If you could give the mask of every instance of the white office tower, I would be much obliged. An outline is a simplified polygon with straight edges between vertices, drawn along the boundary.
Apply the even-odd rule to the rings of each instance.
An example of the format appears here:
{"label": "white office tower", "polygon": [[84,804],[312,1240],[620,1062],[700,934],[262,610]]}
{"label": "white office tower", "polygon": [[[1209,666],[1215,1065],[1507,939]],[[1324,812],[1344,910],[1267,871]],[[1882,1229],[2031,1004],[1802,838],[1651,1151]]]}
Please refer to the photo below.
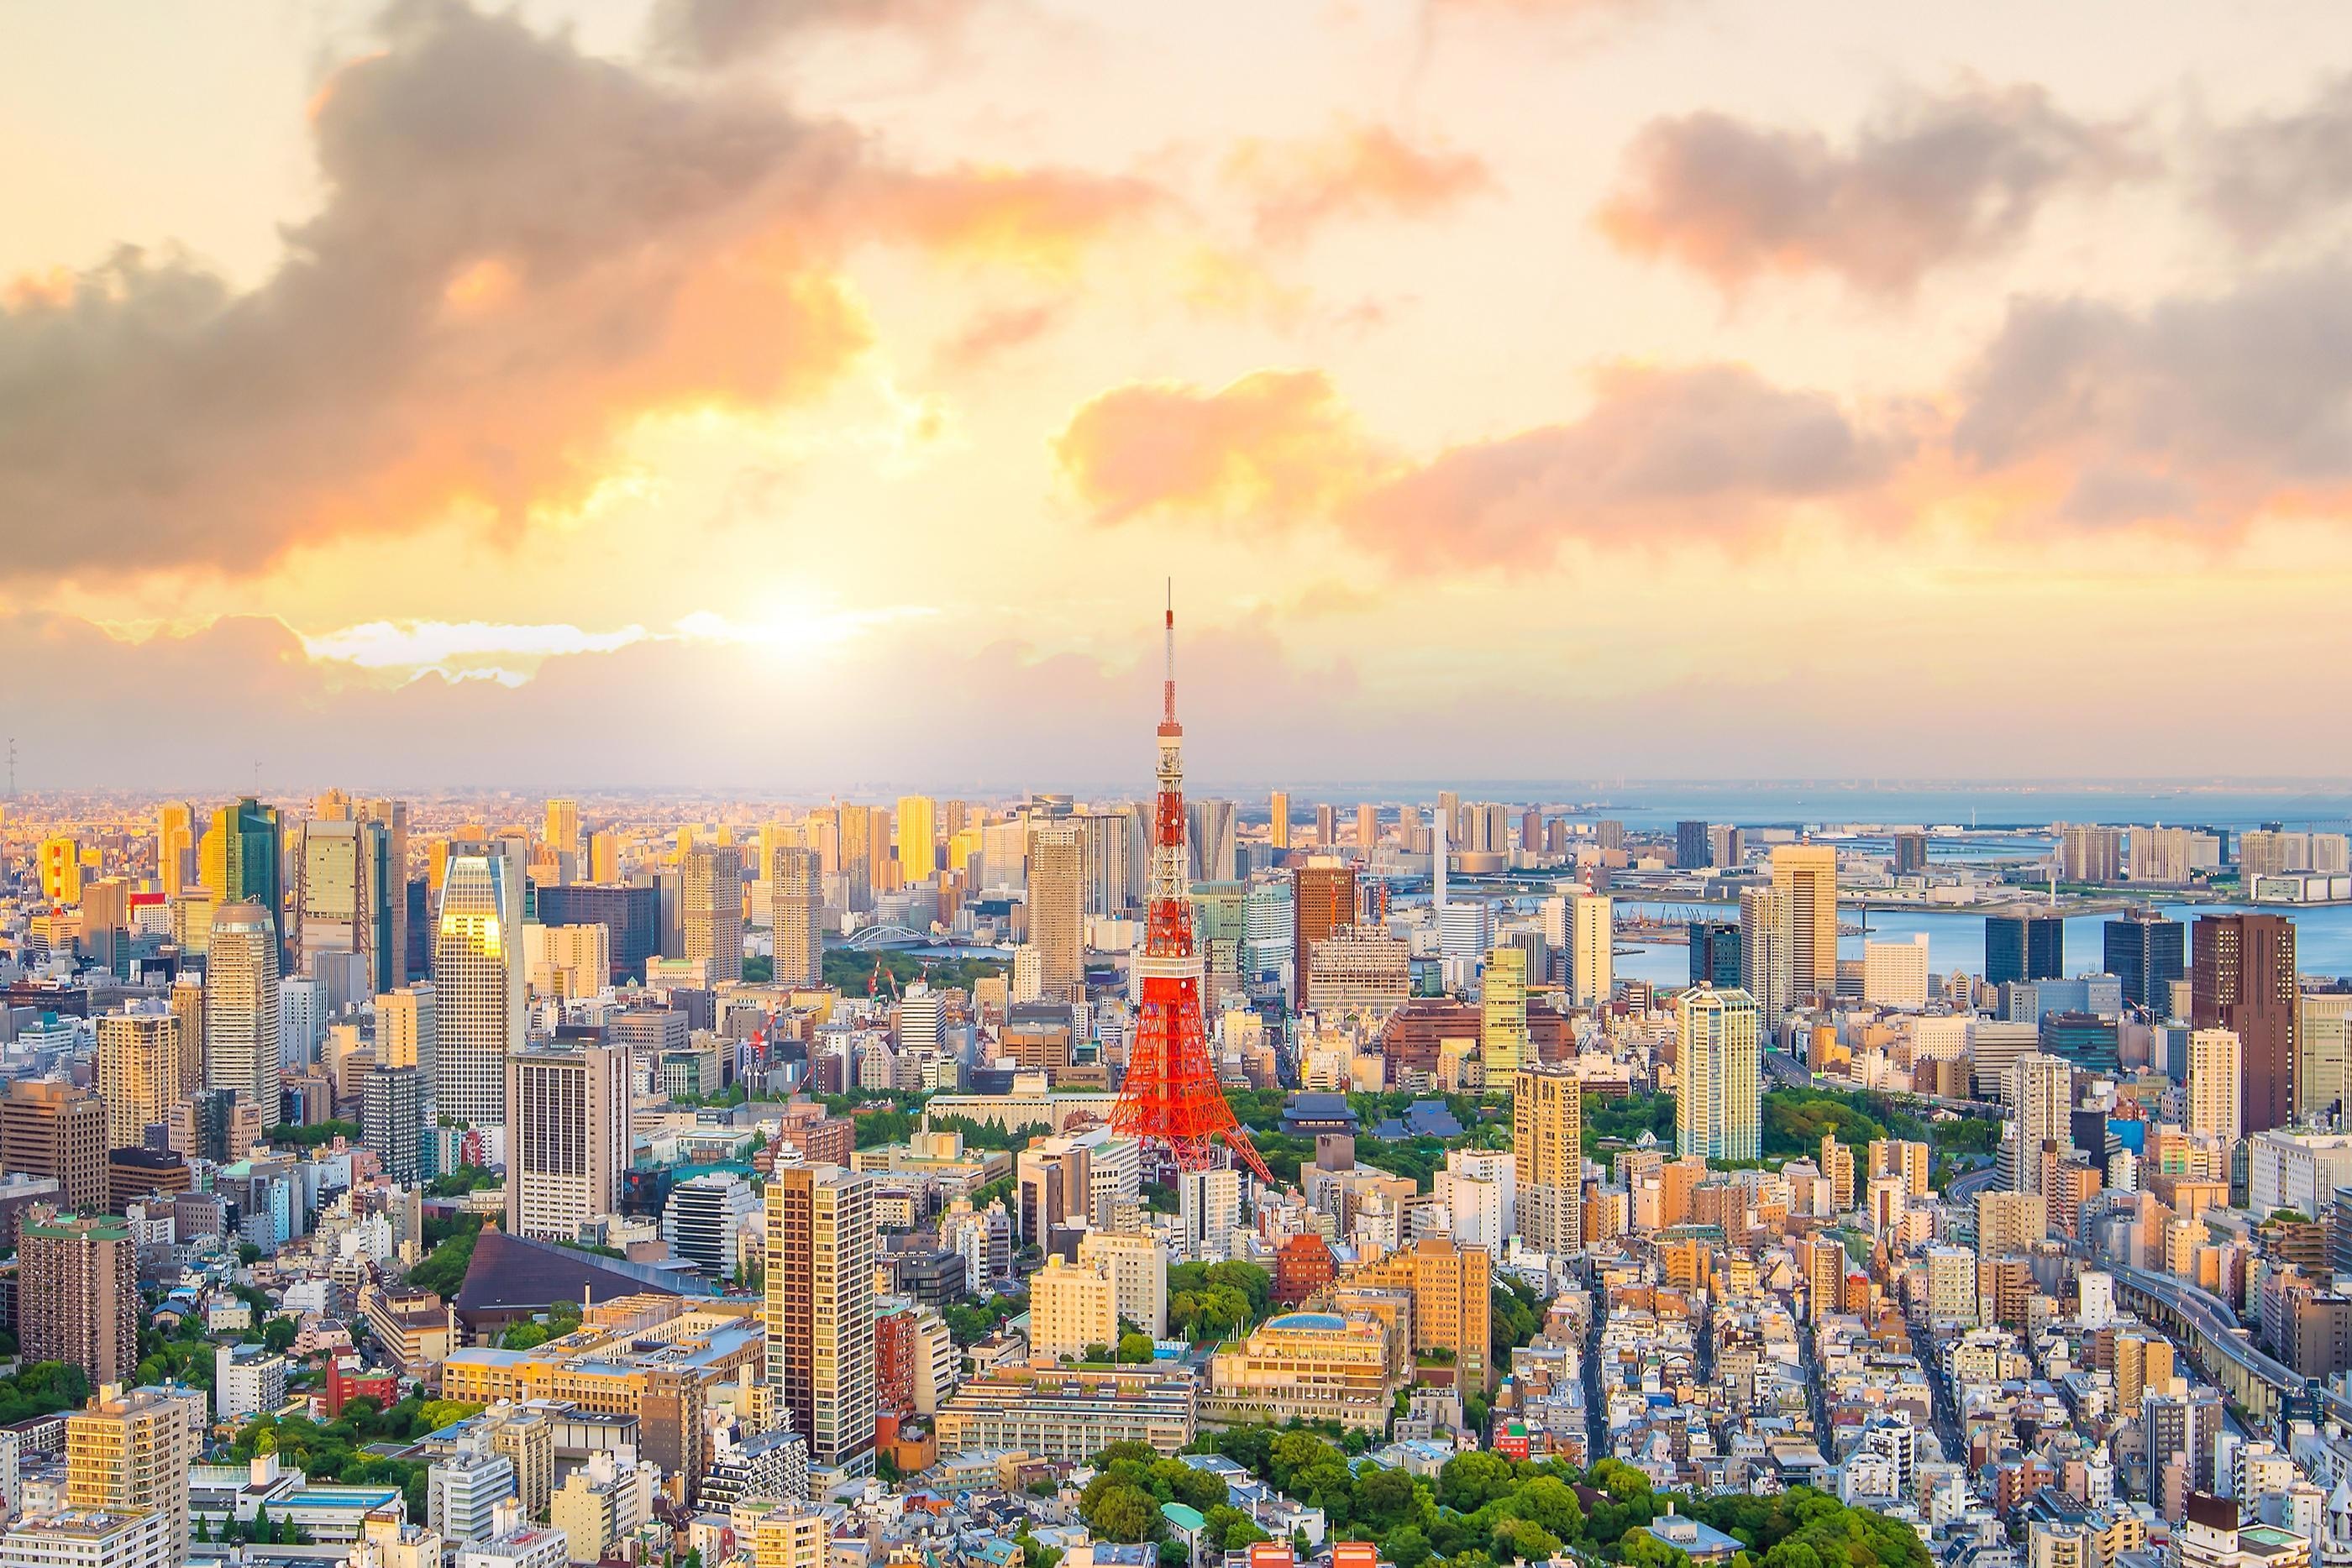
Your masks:
{"label": "white office tower", "polygon": [[325,988],[316,978],[297,976],[281,978],[278,988],[278,1031],[281,1065],[299,1071],[316,1063],[325,1028]]}
{"label": "white office tower", "polygon": [[1447,903],[1439,913],[1440,950],[1444,959],[1461,964],[1467,973],[1493,946],[1491,905],[1486,899],[1475,898]]}
{"label": "white office tower", "polygon": [[1482,1248],[1498,1257],[1517,1228],[1516,1164],[1513,1152],[1465,1150],[1449,1151],[1444,1168],[1434,1176],[1434,1194],[1449,1211],[1452,1239],[1462,1246]]}
{"label": "white office tower", "polygon": [[507,1059],[524,1045],[527,1017],[525,956],[521,936],[521,868],[505,848],[478,847],[448,856],[432,946],[436,1044],[434,1092],[436,1113],[470,1125],[502,1126],[506,1121]]}
{"label": "white office tower", "polygon": [[1242,1176],[1238,1171],[1228,1167],[1181,1173],[1179,1179],[1179,1216],[1188,1261],[1220,1261],[1228,1259],[1232,1234],[1242,1223]]}
{"label": "white office tower", "polygon": [[628,1050],[624,1046],[565,1044],[520,1051],[507,1058],[509,1176],[506,1184],[508,1228],[515,1235],[554,1240],[575,1239],[583,1224],[617,1211],[630,1154]]}
{"label": "white office tower", "polygon": [[730,1172],[713,1172],[684,1181],[673,1189],[663,1212],[663,1239],[675,1257],[697,1266],[707,1279],[731,1280],[740,1272],[741,1232],[760,1210],[759,1199],[742,1177]]}
{"label": "white office tower", "polygon": [[2113,1276],[2100,1270],[2085,1270],[2077,1275],[2079,1308],[2077,1316],[2085,1331],[2094,1332],[2111,1325],[2116,1321]]}
{"label": "white office tower", "polygon": [[275,923],[257,902],[241,901],[218,907],[213,920],[205,989],[205,1085],[210,1089],[226,1089],[260,1108],[265,1126],[280,1119],[280,1080],[278,951]]}
{"label": "white office tower", "polygon": [[0,1563],[8,1568],[174,1568],[185,1559],[173,1538],[171,1515],[162,1510],[142,1510],[119,1512],[66,1508],[34,1512],[9,1524],[0,1539]]}
{"label": "white office tower", "polygon": [[935,1053],[940,1050],[942,1021],[942,997],[919,979],[909,986],[897,1007],[898,1048],[902,1055],[910,1051],[928,1051]]}
{"label": "white office tower", "polygon": [[2007,1071],[2005,1094],[2013,1114],[2016,1134],[2014,1186],[2017,1191],[2040,1192],[2044,1145],[2054,1143],[2063,1157],[2071,1151],[2072,1063],[2064,1058],[2035,1052],[2021,1056]]}
{"label": "white office tower", "polygon": [[456,1452],[432,1463],[428,1474],[426,1525],[451,1543],[462,1543],[491,1535],[496,1504],[517,1496],[515,1470],[509,1456],[492,1450],[488,1436],[477,1435],[461,1438]]}
{"label": "white office tower", "polygon": [[1760,1066],[1758,1009],[1745,991],[1702,988],[1683,993],[1675,1002],[1680,1019],[1677,1107],[1677,1151],[1711,1159],[1755,1160],[1760,1145]]}

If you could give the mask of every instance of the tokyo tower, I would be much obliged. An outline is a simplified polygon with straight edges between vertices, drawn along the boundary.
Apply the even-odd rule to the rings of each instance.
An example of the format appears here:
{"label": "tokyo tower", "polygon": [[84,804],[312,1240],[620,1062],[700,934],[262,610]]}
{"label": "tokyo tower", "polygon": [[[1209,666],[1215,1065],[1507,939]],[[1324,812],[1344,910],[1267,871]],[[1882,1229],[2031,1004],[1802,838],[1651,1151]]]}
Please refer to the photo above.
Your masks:
{"label": "tokyo tower", "polygon": [[1188,883],[1187,820],[1181,788],[1181,726],[1176,717],[1172,585],[1165,622],[1166,660],[1162,719],[1158,731],[1159,754],[1147,933],[1143,951],[1137,958],[1140,981],[1139,1022],[1111,1124],[1114,1131],[1167,1149],[1179,1171],[1203,1170],[1216,1163],[1212,1140],[1218,1138],[1269,1187],[1274,1179],[1225,1100],[1211,1061],[1202,1009],[1202,960],[1195,947]]}

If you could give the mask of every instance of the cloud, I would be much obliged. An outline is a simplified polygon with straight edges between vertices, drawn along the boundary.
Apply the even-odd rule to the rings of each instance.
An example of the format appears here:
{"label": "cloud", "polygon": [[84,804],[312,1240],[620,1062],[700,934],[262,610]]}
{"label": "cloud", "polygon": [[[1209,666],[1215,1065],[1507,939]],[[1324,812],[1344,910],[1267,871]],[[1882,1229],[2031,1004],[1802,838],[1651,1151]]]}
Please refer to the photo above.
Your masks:
{"label": "cloud", "polygon": [[263,564],[299,540],[415,527],[453,506],[481,507],[515,524],[533,507],[576,502],[593,484],[609,441],[638,413],[686,404],[770,405],[808,396],[833,382],[866,341],[857,313],[811,251],[816,219],[856,167],[853,139],[748,99],[685,98],[505,17],[434,0],[407,0],[385,15],[383,49],[337,70],[315,105],[311,136],[327,197],[318,215],[288,232],[286,258],[268,280],[242,294],[184,256],[125,249],[60,292],[21,296],[0,314],[0,508],[14,565],[41,570]]}
{"label": "cloud", "polygon": [[959,22],[971,8],[973,0],[658,0],[650,19],[654,47],[665,57],[697,68],[709,68],[766,54],[797,34],[821,28],[907,28],[928,30]]}
{"label": "cloud", "polygon": [[1635,538],[1655,533],[1730,534],[1807,503],[1864,498],[1916,445],[1899,422],[1862,423],[1823,393],[1778,388],[1744,366],[1711,365],[1678,370],[1618,366],[1595,376],[1593,405],[1581,419],[1449,449],[1423,465],[1401,461],[1375,445],[1319,371],[1259,372],[1215,392],[1169,384],[1122,388],[1084,405],[1055,444],[1066,474],[1099,521],[1116,523],[1159,512],[1272,525],[1321,516],[1401,561],[1439,559],[1471,567],[1507,566],[1525,549],[1548,550],[1568,536]]}
{"label": "cloud", "polygon": [[1045,301],[986,310],[972,318],[939,349],[940,362],[953,370],[970,371],[1046,336],[1064,318],[1068,308],[1066,301]]}
{"label": "cloud", "polygon": [[1415,145],[1384,125],[1345,124],[1321,139],[1289,142],[1245,141],[1225,161],[1223,176],[1252,204],[1255,228],[1261,239],[1294,244],[1321,225],[1336,220],[1384,216],[1416,218],[1432,215],[1493,187],[1493,175],[1484,162],[1473,154]]}
{"label": "cloud", "polygon": [[2352,193],[2352,76],[2338,76],[2326,82],[2308,105],[2293,112],[2255,117],[2210,133],[2199,152],[2197,181],[2202,203],[2235,237],[2252,248],[2264,248],[2318,218],[2341,215]]}
{"label": "cloud", "polygon": [[2028,298],[2014,303],[2001,329],[1965,377],[1955,451],[1982,471],[2040,471],[2048,487],[2063,493],[2060,515],[2085,524],[2160,519],[2234,526],[2260,509],[2342,497],[2352,480],[2352,266],[2340,263],[2255,276],[2224,293],[2165,300],[2141,311],[2082,298]]}
{"label": "cloud", "polygon": [[1013,263],[1059,275],[1073,270],[1086,247],[1143,222],[1170,204],[1162,189],[1142,179],[1055,168],[1022,169],[970,166],[940,172],[882,174],[870,179],[861,197],[861,218],[877,235],[966,259]]}
{"label": "cloud", "polygon": [[1744,366],[1712,365],[1683,370],[1624,367],[1599,375],[1592,407],[1580,420],[1450,449],[1426,464],[1398,474],[1350,503],[1343,517],[1349,527],[1401,559],[1443,558],[1473,566],[1507,567],[1570,537],[1634,539],[1659,533],[1728,536],[1807,503],[1859,498],[1889,476],[1911,444],[1901,432],[1865,426],[1824,393],[1776,387]]}
{"label": "cloud", "polygon": [[1634,255],[1678,260],[1731,291],[1767,275],[1827,273],[1864,292],[1900,295],[1939,268],[1995,254],[2021,236],[2041,207],[2062,190],[2098,188],[2146,167],[2126,131],[2081,121],[2058,110],[2040,88],[1971,88],[1940,98],[1913,96],[1894,99],[1843,148],[1816,133],[1759,127],[1713,110],[1653,120],[1633,141],[1619,187],[1596,214],[1602,232]]}
{"label": "cloud", "polygon": [[1127,386],[1083,405],[1054,444],[1057,459],[1076,492],[1100,522],[1118,522],[1161,508],[1229,518],[1249,514],[1265,522],[1283,521],[1324,509],[1340,495],[1360,485],[1371,458],[1363,436],[1325,375],[1318,371],[1261,371],[1213,392],[1173,384]]}

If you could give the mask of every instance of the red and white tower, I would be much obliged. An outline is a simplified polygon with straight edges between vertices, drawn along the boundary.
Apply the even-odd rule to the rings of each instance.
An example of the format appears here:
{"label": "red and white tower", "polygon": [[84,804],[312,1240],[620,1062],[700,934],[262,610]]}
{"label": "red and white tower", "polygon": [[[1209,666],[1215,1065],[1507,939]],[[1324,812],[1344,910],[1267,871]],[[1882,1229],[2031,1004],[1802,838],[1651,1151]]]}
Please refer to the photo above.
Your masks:
{"label": "red and white tower", "polygon": [[1202,1170],[1217,1163],[1213,1140],[1219,1139],[1268,1186],[1274,1179],[1227,1103],[1210,1057],[1202,1007],[1203,964],[1194,944],[1188,882],[1187,820],[1181,788],[1181,727],[1175,715],[1172,585],[1165,622],[1166,656],[1146,940],[1139,958],[1140,1001],[1138,1029],[1111,1124],[1114,1131],[1166,1149],[1179,1170]]}

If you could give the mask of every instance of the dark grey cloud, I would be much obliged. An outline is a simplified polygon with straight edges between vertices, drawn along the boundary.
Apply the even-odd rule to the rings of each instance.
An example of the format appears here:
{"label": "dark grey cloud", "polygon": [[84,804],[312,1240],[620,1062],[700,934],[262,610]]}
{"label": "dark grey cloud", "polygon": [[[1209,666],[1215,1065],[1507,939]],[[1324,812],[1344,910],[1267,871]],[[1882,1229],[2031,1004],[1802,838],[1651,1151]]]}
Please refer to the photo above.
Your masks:
{"label": "dark grey cloud", "polygon": [[2063,190],[2099,186],[2150,166],[2126,129],[2084,122],[2058,109],[2040,88],[1975,88],[1939,97],[1907,95],[1890,102],[1843,146],[1816,132],[1759,126],[1710,110],[1651,121],[1629,147],[1620,185],[1597,215],[1602,230],[1631,252],[1678,260],[1730,290],[1769,274],[1825,273],[1874,294],[1901,294],[1940,267],[1984,256],[2016,242],[2045,203]]}

